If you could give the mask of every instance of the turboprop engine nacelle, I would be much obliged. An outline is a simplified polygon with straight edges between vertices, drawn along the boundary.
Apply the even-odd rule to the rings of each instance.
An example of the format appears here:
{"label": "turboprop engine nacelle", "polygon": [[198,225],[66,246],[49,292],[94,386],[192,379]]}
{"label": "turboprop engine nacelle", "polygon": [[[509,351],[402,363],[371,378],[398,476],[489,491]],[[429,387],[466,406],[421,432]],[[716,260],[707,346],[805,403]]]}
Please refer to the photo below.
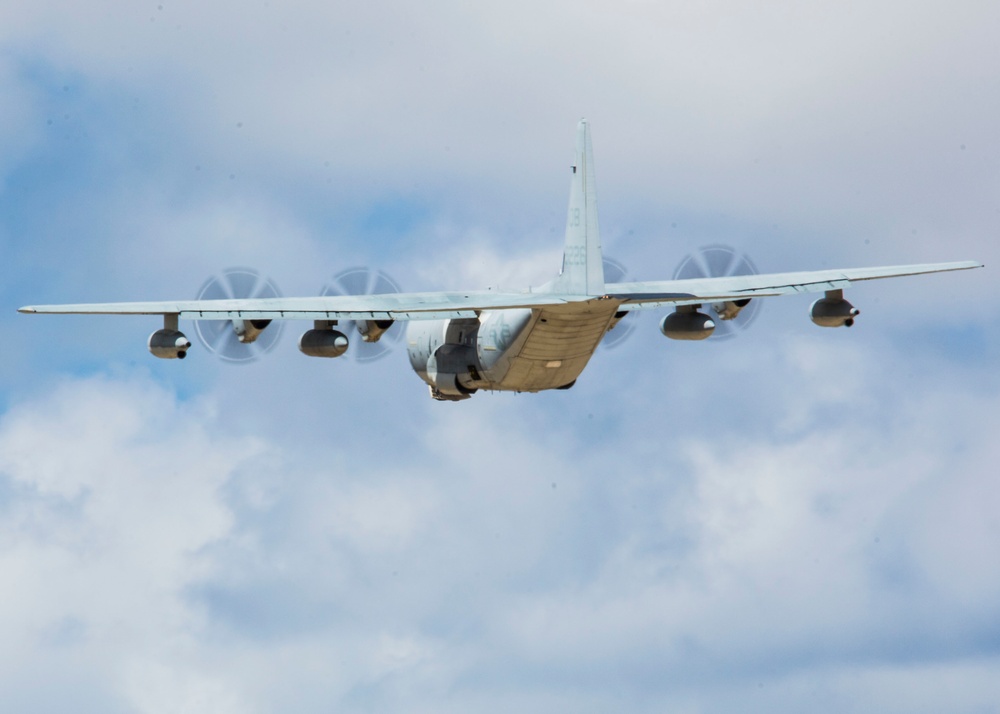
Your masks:
{"label": "turboprop engine nacelle", "polygon": [[476,354],[474,349],[466,345],[443,344],[427,359],[426,368],[428,380],[432,387],[432,396],[439,400],[455,401],[468,398],[477,391],[474,381],[478,375]]}
{"label": "turboprop engine nacelle", "polygon": [[482,369],[478,356],[476,346],[479,335],[480,325],[478,318],[460,318],[448,320],[412,321],[407,324],[408,353],[411,365],[415,372],[429,385],[432,397],[439,400],[456,401],[468,398],[477,391]]}
{"label": "turboprop engine nacelle", "polygon": [[861,313],[851,303],[844,299],[842,290],[826,291],[825,297],[815,301],[810,308],[810,315],[813,322],[819,326],[828,327],[853,326],[856,316]]}
{"label": "turboprop engine nacelle", "polygon": [[731,320],[736,318],[742,309],[746,307],[751,302],[750,297],[738,300],[712,304],[712,308],[717,315],[723,320]]}
{"label": "turboprop engine nacelle", "polygon": [[394,324],[394,320],[356,320],[356,327],[364,342],[372,343],[377,342],[388,329]]}
{"label": "turboprop engine nacelle", "polygon": [[707,315],[697,311],[694,306],[689,307],[679,307],[676,311],[665,316],[660,323],[660,329],[663,335],[669,338],[679,340],[702,340],[708,338],[713,332],[715,328],[715,322]]}
{"label": "turboprop engine nacelle", "polygon": [[235,319],[231,322],[238,339],[241,343],[248,344],[254,342],[268,325],[271,323],[271,319],[265,320],[251,320]]}
{"label": "turboprop engine nacelle", "polygon": [[183,333],[175,329],[164,328],[151,334],[148,341],[148,350],[156,357],[163,359],[184,359],[191,344]]}

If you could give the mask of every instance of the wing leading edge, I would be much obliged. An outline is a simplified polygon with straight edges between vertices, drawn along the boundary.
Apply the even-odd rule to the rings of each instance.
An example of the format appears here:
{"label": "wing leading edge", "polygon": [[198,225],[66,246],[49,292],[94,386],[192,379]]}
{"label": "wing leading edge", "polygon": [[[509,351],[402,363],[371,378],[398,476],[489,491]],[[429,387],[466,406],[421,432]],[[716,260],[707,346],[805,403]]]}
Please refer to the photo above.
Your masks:
{"label": "wing leading edge", "polygon": [[841,289],[859,281],[979,268],[982,264],[972,261],[959,262],[738,276],[684,280],[621,283],[607,284],[603,295],[579,295],[542,292],[508,293],[486,291],[407,293],[349,296],[102,303],[26,306],[19,309],[22,313],[43,314],[175,315],[186,320],[265,319],[335,320],[365,319],[417,320],[474,317],[481,311],[522,308],[541,308],[600,299],[618,301],[624,310],[645,309],[671,305],[675,306]]}
{"label": "wing leading edge", "polygon": [[471,317],[484,310],[550,306],[569,302],[573,298],[552,294],[472,291],[465,292],[396,293],[388,294],[278,298],[101,303],[28,306],[20,308],[18,312],[34,314],[79,314],[156,315],[175,314],[184,320],[255,319],[351,320],[370,319],[414,320]]}
{"label": "wing leading edge", "polygon": [[685,305],[774,296],[796,293],[822,292],[847,288],[852,282],[981,268],[983,264],[973,261],[958,262],[782,273],[664,281],[619,283],[606,285],[608,297],[622,301],[623,310],[647,309],[671,305]]}

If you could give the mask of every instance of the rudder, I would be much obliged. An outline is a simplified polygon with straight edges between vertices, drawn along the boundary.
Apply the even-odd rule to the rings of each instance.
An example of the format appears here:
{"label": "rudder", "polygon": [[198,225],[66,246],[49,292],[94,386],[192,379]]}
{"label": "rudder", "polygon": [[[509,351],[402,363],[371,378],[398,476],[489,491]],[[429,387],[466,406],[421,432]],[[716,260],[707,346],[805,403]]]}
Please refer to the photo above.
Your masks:
{"label": "rudder", "polygon": [[573,170],[565,237],[563,264],[559,277],[551,284],[554,291],[585,295],[601,295],[604,291],[603,262],[598,219],[593,155],[588,122],[582,118],[578,125],[575,162]]}

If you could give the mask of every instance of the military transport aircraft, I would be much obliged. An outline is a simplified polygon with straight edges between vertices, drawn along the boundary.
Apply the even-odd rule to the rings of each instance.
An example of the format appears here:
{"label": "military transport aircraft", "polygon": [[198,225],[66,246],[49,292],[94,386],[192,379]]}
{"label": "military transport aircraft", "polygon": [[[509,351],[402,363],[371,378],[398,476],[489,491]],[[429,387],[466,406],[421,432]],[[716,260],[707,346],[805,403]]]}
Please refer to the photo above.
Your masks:
{"label": "military transport aircraft", "polygon": [[983,267],[976,261],[772,274],[740,275],[646,282],[605,283],[597,210],[594,165],[588,122],[581,120],[578,126],[562,267],[557,277],[548,283],[520,292],[474,291],[167,301],[30,306],[20,308],[21,313],[162,315],[164,327],[153,332],[148,341],[149,351],[158,358],[184,358],[192,343],[178,330],[179,320],[228,320],[240,343],[253,343],[273,320],[312,320],[315,325],[300,336],[299,349],[308,356],[338,358],[349,349],[349,337],[335,328],[339,321],[354,321],[363,342],[377,342],[395,321],[409,321],[406,338],[411,365],[437,400],[465,400],[479,389],[524,392],[569,388],[574,384],[605,335],[632,310],[667,308],[671,311],[660,321],[660,331],[669,339],[700,340],[711,336],[718,320],[733,320],[752,299],[804,292],[825,293],[811,305],[811,321],[825,327],[851,326],[859,313],[843,296],[843,289],[858,281]]}

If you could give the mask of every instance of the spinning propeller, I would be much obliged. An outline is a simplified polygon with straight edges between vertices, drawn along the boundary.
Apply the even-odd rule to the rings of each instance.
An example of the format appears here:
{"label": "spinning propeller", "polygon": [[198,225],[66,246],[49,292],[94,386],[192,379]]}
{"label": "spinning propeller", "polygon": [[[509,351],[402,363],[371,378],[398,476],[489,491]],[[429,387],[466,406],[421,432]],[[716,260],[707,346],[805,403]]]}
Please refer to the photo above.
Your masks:
{"label": "spinning propeller", "polygon": [[[728,246],[717,244],[701,247],[684,258],[675,271],[672,279],[692,279],[737,276],[742,275],[755,275],[760,273],[749,257]],[[759,306],[759,301],[750,301],[742,306],[731,303],[708,303],[703,308],[715,322],[715,329],[712,336],[717,339],[726,339],[734,337],[747,328],[756,317]]]}
{"label": "spinning propeller", "polygon": [[[684,258],[673,273],[673,279],[694,279],[758,274],[758,270],[749,257],[728,246],[718,244],[701,247]],[[748,327],[755,317],[759,308],[757,300],[706,304],[703,309],[714,323],[713,337],[720,339],[732,338]],[[627,321],[616,323],[602,341],[602,345],[613,348],[623,343],[635,328],[634,323]],[[627,274],[624,266],[616,260],[605,257],[603,263],[606,283],[624,282]]]}
{"label": "spinning propeller", "polygon": [[[351,344],[348,354],[352,355],[359,362],[369,362],[379,359],[389,353],[402,337],[402,328],[391,321],[349,320],[340,320],[337,328],[347,335]],[[401,292],[399,285],[383,271],[364,267],[355,267],[346,269],[336,274],[321,292],[322,296],[383,294]]]}
{"label": "spinning propeller", "polygon": [[[195,322],[195,329],[200,341],[206,349],[228,362],[248,363],[273,348],[280,336],[283,323],[266,320],[201,320]],[[209,279],[196,296],[200,300],[266,298],[280,297],[281,293],[273,283],[253,270],[244,268],[233,268]],[[370,320],[342,321],[339,327],[348,337],[351,346],[349,351],[360,362],[374,361],[387,354],[401,338],[402,330],[391,321]],[[322,296],[400,293],[399,285],[383,271],[362,267],[355,267],[337,273],[321,292]]]}
{"label": "spinning propeller", "polygon": [[[201,320],[194,323],[197,336],[205,348],[227,362],[246,363],[273,349],[281,334],[283,322],[257,321]],[[675,280],[758,274],[758,270],[749,257],[726,245],[709,245],[692,252],[681,261],[673,275]],[[402,339],[402,329],[392,321],[362,320],[342,321],[338,328],[347,335],[351,345],[349,351],[358,362],[372,362],[384,356]],[[282,296],[275,284],[250,268],[231,268],[209,279],[196,295],[199,300],[258,298],[273,298]],[[400,293],[400,286],[383,271],[362,266],[346,269],[336,274],[321,292],[322,296]],[[716,325],[712,336],[723,339],[732,338],[744,330],[755,319],[759,306],[755,300],[740,303],[711,303],[704,307]],[[632,322],[618,323],[604,337],[602,344],[612,349],[623,343],[636,327]],[[603,265],[606,283],[623,282],[627,274],[624,266],[616,260],[604,257]]]}
{"label": "spinning propeller", "polygon": [[[228,362],[249,363],[274,347],[282,331],[282,321],[268,325],[269,321],[247,321],[245,326],[241,320],[240,329],[245,328],[244,342],[240,339],[232,320],[197,320],[194,326],[199,340],[206,349]],[[241,268],[231,268],[209,279],[202,287],[196,298],[200,300],[261,298],[281,297],[281,293],[271,281],[251,269]],[[247,341],[246,332],[250,333]]]}
{"label": "spinning propeller", "polygon": [[[602,338],[601,345],[610,348],[614,348],[623,343],[635,328],[634,322],[622,319],[624,320],[616,322],[613,328]],[[604,256],[603,261],[604,279],[606,283],[615,283],[624,282],[627,274],[626,268],[618,261]]]}

